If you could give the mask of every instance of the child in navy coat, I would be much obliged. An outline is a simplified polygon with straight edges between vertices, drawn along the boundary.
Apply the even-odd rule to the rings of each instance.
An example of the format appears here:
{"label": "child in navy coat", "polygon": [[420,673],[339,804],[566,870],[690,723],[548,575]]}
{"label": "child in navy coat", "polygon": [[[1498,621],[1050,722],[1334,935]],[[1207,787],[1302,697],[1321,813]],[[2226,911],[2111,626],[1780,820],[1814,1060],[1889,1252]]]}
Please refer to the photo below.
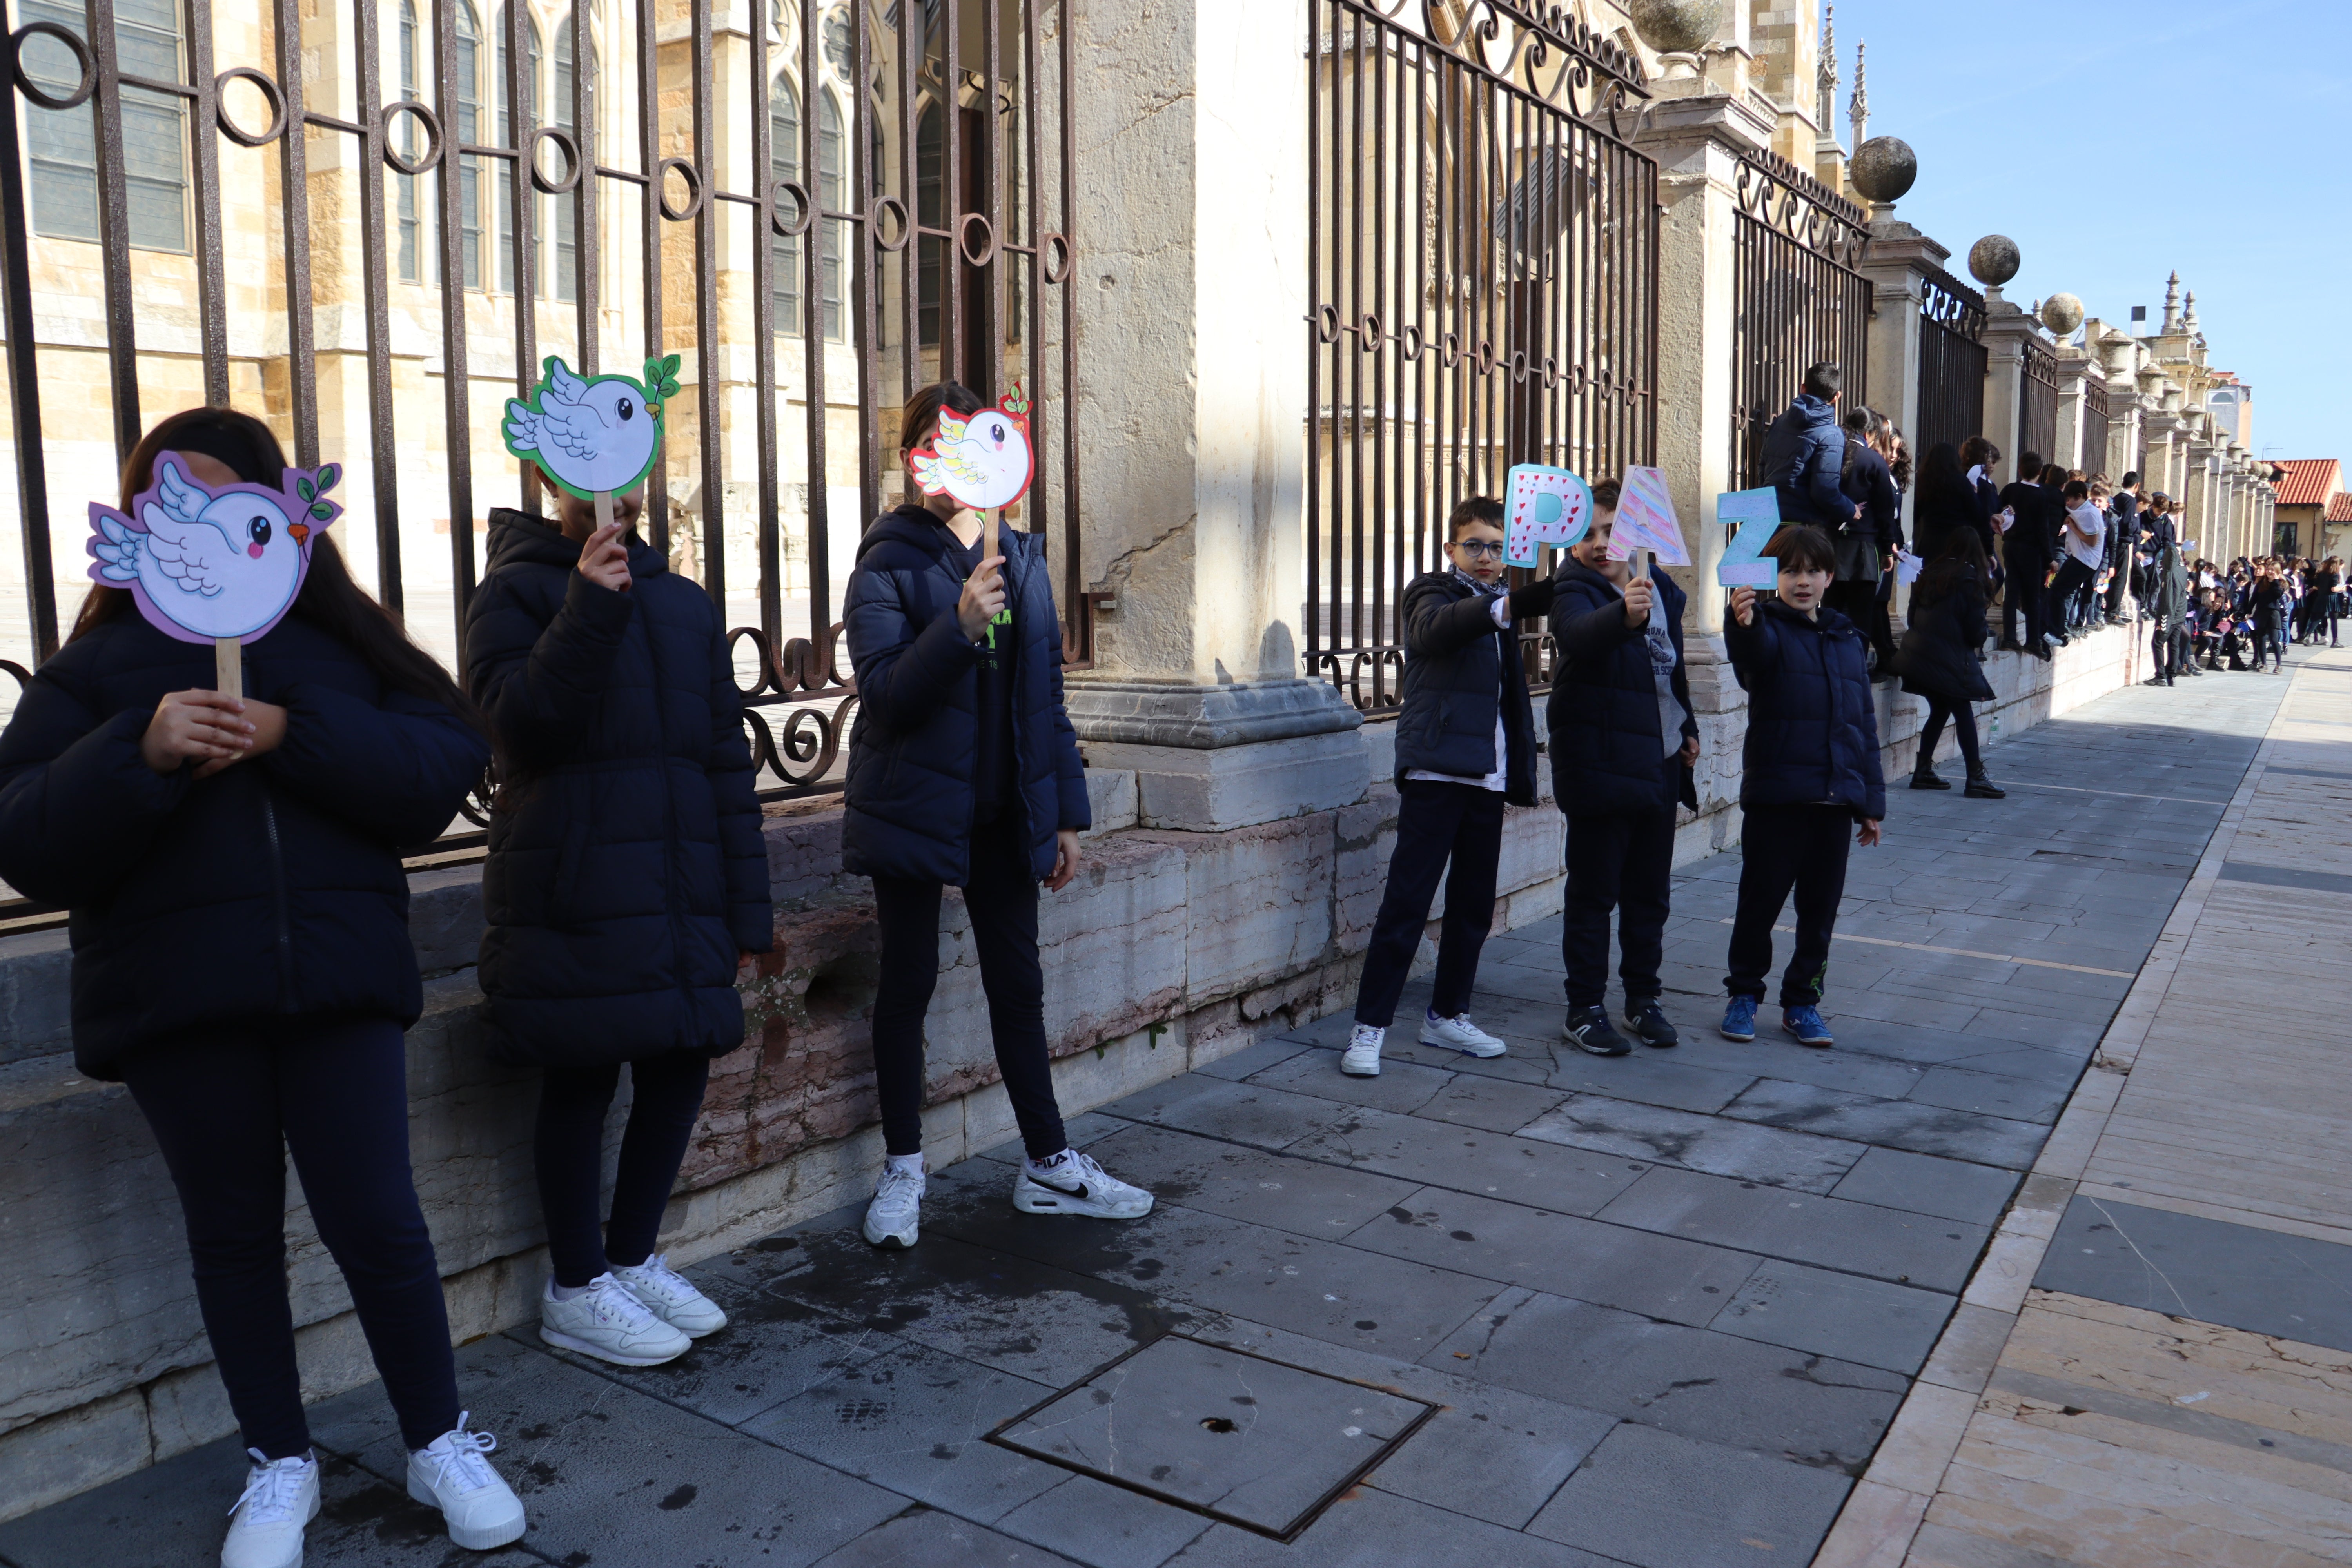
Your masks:
{"label": "child in navy coat", "polygon": [[1780,987],[1784,1028],[1802,1044],[1826,1047],[1834,1041],[1819,1011],[1848,854],[1848,829],[1864,847],[1878,843],[1885,802],[1874,702],[1862,636],[1847,618],[1821,604],[1835,569],[1835,549],[1817,528],[1787,528],[1765,551],[1779,561],[1778,600],[1759,602],[1754,589],[1736,589],[1725,640],[1737,679],[1750,699],[1742,776],[1743,858],[1726,984],[1729,1000],[1721,1031],[1727,1039],[1751,1041],[1773,954],[1772,926],[1793,889],[1797,924],[1795,949]]}

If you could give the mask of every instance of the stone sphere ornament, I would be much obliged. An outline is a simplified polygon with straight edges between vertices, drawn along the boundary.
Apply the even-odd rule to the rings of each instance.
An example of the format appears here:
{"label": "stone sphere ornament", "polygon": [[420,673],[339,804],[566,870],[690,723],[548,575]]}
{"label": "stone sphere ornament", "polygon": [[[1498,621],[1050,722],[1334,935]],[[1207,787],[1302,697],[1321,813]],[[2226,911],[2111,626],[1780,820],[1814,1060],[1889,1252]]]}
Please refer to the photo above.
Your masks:
{"label": "stone sphere ornament", "polygon": [[2014,278],[2021,263],[2021,256],[2016,242],[2003,235],[1989,235],[1975,242],[1969,252],[1969,270],[1978,281],[1990,287],[2000,287]]}
{"label": "stone sphere ornament", "polygon": [[1643,43],[1663,53],[1698,53],[1717,37],[1725,17],[1726,0],[1633,0],[1627,9],[1638,35]]}
{"label": "stone sphere ornament", "polygon": [[1854,190],[1871,203],[1892,205],[1906,194],[1916,183],[1919,167],[1914,151],[1903,141],[1894,136],[1878,136],[1863,142],[1850,160],[1850,175]]}
{"label": "stone sphere ornament", "polygon": [[2038,316],[2045,327],[2061,337],[2070,334],[2082,324],[2085,313],[2084,305],[2077,296],[2066,292],[2058,292],[2041,301]]}

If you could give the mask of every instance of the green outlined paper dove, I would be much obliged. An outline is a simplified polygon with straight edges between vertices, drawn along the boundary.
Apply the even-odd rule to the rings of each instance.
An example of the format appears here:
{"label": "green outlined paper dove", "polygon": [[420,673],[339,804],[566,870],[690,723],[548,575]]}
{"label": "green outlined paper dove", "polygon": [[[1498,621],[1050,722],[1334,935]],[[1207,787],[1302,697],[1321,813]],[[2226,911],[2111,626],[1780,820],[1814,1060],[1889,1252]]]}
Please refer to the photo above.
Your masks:
{"label": "green outlined paper dove", "polygon": [[507,448],[514,457],[532,463],[566,490],[584,498],[629,490],[644,479],[660,456],[663,401],[680,390],[674,375],[681,362],[678,355],[646,360],[643,381],[619,374],[583,377],[571,371],[558,355],[544,360],[545,378],[534,388],[530,401],[509,400],[503,430]]}

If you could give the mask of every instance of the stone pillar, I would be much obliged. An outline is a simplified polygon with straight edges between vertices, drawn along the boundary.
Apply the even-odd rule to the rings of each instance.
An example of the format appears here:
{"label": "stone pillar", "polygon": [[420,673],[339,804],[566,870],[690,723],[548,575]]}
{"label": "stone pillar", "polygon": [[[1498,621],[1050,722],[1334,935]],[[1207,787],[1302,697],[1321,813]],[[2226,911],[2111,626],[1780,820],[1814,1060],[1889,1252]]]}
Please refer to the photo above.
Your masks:
{"label": "stone pillar", "polygon": [[2094,370],[2090,355],[2082,349],[2062,345],[2057,353],[2058,371],[2056,437],[2048,459],[2067,469],[2081,468],[2086,476],[2099,467],[2098,461],[2087,460],[2083,445],[2084,421],[2086,405],[2086,384]]}
{"label": "stone pillar", "polygon": [[[1918,447],[1921,312],[1927,271],[1942,269],[1950,251],[1907,223],[1887,218],[1872,225],[1873,240],[1858,269],[1874,283],[1874,308],[1869,338],[1872,406],[1888,416],[1913,439],[1916,462],[1926,455]],[[1912,494],[1905,493],[1905,537],[1910,537]]]}
{"label": "stone pillar", "polygon": [[2018,443],[2022,395],[2022,363],[2025,343],[2041,331],[2037,319],[2000,297],[1998,288],[1988,290],[1988,314],[1983,338],[1987,352],[1987,377],[1983,429],[2002,454],[1996,478],[2004,483],[2018,478],[2018,462],[2022,454]]}
{"label": "stone pillar", "polygon": [[1723,595],[1712,584],[1725,542],[1716,518],[1717,497],[1734,486],[1730,469],[1733,402],[1734,237],[1738,155],[1768,147],[1772,126],[1746,99],[1707,94],[1664,100],[1654,107],[1633,143],[1658,162],[1664,214],[1661,223],[1658,357],[1655,374],[1660,397],[1657,462],[1672,487],[1676,511],[1689,528],[1696,567],[1674,574],[1691,596],[1687,634],[1720,634]]}
{"label": "stone pillar", "polygon": [[1304,0],[1201,0],[1167,15],[1102,6],[1079,12],[1083,167],[1078,329],[1097,389],[1080,409],[1087,446],[1087,553],[1116,601],[1098,626],[1097,669],[1070,678],[1068,709],[1093,766],[1136,770],[1141,821],[1154,826],[1211,831],[1300,815],[1360,799],[1370,776],[1358,714],[1328,681],[1302,676],[1307,195]]}

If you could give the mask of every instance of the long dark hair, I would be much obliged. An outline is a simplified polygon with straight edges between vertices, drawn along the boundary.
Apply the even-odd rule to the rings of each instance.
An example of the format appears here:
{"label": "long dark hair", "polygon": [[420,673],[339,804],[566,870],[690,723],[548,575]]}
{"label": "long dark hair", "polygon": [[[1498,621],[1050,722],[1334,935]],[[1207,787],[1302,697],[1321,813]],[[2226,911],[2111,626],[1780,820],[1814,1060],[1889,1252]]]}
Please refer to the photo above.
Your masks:
{"label": "long dark hair", "polygon": [[1948,528],[1959,521],[1976,521],[1976,490],[1969,482],[1969,472],[1959,460],[1959,450],[1949,442],[1936,442],[1919,464],[1919,497],[1913,504],[1918,517],[1935,517]]}
{"label": "long dark hair", "polygon": [[[354,582],[331,537],[322,532],[311,542],[310,565],[292,613],[346,645],[386,689],[445,705],[487,735],[488,730],[480,713],[441,665],[409,638],[399,621]],[[287,465],[280,442],[262,420],[231,408],[204,405],[173,414],[151,427],[122,466],[121,506],[128,512],[135,497],[152,486],[153,467],[162,453],[196,451],[222,461],[245,482],[278,486]],[[82,604],[68,640],[79,638],[135,609],[130,589],[94,584]]]}
{"label": "long dark hair", "polygon": [[1966,581],[1973,580],[1981,584],[1990,579],[1990,566],[1977,532],[1971,527],[1951,530],[1934,561],[1924,570],[1913,594],[1913,605],[1923,607],[1945,599]]}

